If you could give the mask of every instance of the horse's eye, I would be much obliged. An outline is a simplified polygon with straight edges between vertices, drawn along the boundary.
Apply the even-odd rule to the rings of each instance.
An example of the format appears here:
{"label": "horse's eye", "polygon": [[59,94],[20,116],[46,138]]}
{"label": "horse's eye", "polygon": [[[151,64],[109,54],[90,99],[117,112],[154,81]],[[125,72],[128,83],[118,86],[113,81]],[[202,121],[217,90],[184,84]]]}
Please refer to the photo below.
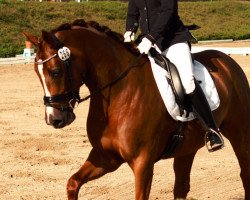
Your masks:
{"label": "horse's eye", "polygon": [[60,77],[60,73],[61,74],[59,69],[55,69],[55,70],[50,71],[50,75],[52,78],[56,78]]}

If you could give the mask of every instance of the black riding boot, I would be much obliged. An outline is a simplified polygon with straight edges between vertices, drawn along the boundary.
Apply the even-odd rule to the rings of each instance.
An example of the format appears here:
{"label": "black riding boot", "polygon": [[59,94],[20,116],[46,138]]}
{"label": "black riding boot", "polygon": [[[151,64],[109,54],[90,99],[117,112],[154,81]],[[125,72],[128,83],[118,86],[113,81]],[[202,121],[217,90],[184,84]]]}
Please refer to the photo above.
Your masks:
{"label": "black riding boot", "polygon": [[[206,132],[205,140],[205,144],[207,145],[209,151],[214,151],[220,149],[224,146],[224,142],[222,137],[219,132],[219,130],[216,125],[209,105],[205,96],[198,82],[195,80],[195,89],[192,94],[188,94],[188,97],[189,95],[192,106],[192,108],[194,112],[197,116],[200,121]],[[209,139],[210,143],[210,149],[207,144]]]}

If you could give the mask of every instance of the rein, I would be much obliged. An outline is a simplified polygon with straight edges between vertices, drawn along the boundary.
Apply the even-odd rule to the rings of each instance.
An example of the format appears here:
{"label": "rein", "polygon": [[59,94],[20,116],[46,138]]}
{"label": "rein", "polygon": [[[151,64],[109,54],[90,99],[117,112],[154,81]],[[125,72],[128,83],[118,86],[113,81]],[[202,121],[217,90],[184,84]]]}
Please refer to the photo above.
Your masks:
{"label": "rein", "polygon": [[[44,104],[51,107],[55,108],[61,111],[72,110],[74,109],[74,105],[71,103],[74,102],[78,104],[87,100],[93,96],[101,92],[105,89],[113,85],[126,76],[132,68],[145,64],[147,60],[145,58],[145,62],[139,63],[138,62],[144,55],[145,54],[140,54],[133,63],[128,66],[129,67],[119,75],[113,80],[106,84],[102,86],[90,94],[85,97],[81,98],[80,97],[78,92],[77,95],[75,91],[74,90],[74,83],[71,68],[70,50],[61,43],[56,36],[52,33],[51,34],[51,35],[54,41],[58,48],[58,53],[53,55],[48,58],[44,60],[41,60],[35,61],[35,65],[36,64],[40,65],[45,63],[58,56],[63,62],[67,70],[70,87],[71,91],[65,94],[61,94],[52,96],[44,96]],[[54,103],[59,103],[66,100],[68,100],[68,105],[67,107],[63,106],[55,106]]]}
{"label": "rein", "polygon": [[82,98],[77,102],[80,103],[87,100],[93,96],[99,93],[105,89],[113,85],[117,82],[122,79],[128,74],[131,69],[140,65],[141,65],[145,64],[146,60],[142,63],[138,63],[140,64],[136,63],[142,58],[144,54],[140,54],[142,55],[138,56],[134,63],[128,66],[129,67],[118,76],[116,78],[105,85],[104,85],[96,90],[92,93],[83,98]]}

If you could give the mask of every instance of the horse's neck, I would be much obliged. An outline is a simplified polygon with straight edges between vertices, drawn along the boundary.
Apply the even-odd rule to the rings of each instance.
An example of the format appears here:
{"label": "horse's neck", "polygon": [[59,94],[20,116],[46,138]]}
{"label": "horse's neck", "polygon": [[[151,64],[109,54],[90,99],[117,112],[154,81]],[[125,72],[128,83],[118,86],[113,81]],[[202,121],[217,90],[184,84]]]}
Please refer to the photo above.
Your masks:
{"label": "horse's neck", "polygon": [[118,44],[112,45],[100,44],[98,45],[102,45],[102,47],[94,48],[94,45],[92,50],[93,52],[94,53],[90,55],[89,65],[90,63],[89,72],[90,70],[89,84],[89,88],[91,91],[99,88],[110,83],[119,77],[129,66],[130,63],[134,60],[135,60],[135,56],[134,56],[126,50],[121,48]]}

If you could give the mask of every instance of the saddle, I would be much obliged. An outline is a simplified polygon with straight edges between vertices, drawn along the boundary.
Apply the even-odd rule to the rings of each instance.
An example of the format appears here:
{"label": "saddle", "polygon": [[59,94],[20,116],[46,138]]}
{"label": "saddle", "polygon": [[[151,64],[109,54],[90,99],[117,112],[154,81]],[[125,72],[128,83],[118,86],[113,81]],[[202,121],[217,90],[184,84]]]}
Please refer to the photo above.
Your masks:
{"label": "saddle", "polygon": [[[167,78],[168,82],[171,87],[175,97],[176,102],[179,106],[181,114],[182,113],[184,113],[184,110],[188,111],[187,114],[192,110],[191,105],[192,104],[188,103],[188,99],[185,93],[181,80],[179,73],[176,67],[173,63],[171,63],[169,59],[162,55],[153,48],[151,48],[149,52],[154,59],[156,63],[157,64],[168,72],[169,76]],[[184,141],[184,132],[186,125],[187,124],[183,122],[179,122],[179,124],[175,131],[171,133],[170,137],[167,143],[166,148],[162,154],[168,157],[172,156],[183,143]]]}
{"label": "saddle", "polygon": [[[156,83],[165,105],[171,117],[179,122],[175,130],[170,135],[168,143],[164,152],[164,157],[167,155],[169,157],[180,147],[184,140],[184,134],[186,123],[184,122],[192,120],[196,117],[195,112],[192,111],[191,101],[185,93],[178,71],[174,64],[154,49],[151,49],[149,58],[151,63],[152,70]],[[196,60],[193,60],[194,69],[194,73],[195,79],[201,81],[196,81],[200,84],[207,99],[211,110],[215,110],[219,107],[220,101],[215,85],[211,76],[205,66],[201,63]]]}
{"label": "saddle", "polygon": [[154,59],[156,63],[157,64],[168,72],[169,76],[168,75],[167,80],[172,89],[173,92],[175,97],[176,102],[178,105],[180,109],[181,114],[183,114],[185,109],[187,112],[187,116],[192,109],[184,90],[179,73],[175,65],[167,58],[161,54],[153,48],[151,48],[149,52]]}

